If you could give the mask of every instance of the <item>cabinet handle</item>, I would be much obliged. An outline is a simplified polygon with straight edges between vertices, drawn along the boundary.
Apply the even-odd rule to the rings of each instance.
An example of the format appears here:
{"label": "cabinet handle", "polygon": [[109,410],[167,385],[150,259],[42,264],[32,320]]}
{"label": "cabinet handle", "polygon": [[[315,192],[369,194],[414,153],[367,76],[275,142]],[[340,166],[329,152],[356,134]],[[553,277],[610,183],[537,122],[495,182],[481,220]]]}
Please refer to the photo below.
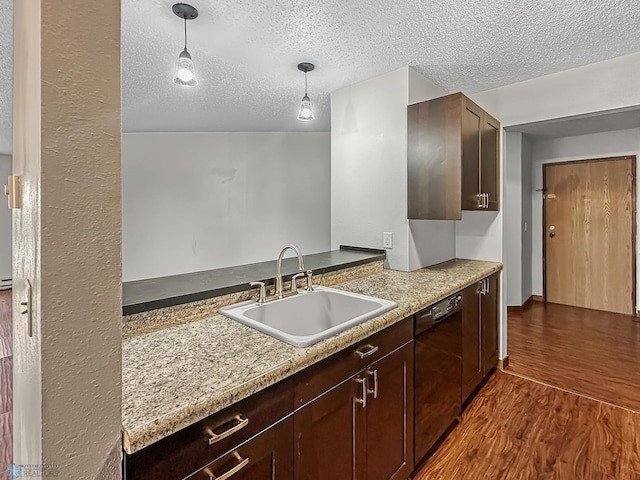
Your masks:
{"label": "cabinet handle", "polygon": [[482,194],[483,198],[483,208],[488,209],[489,207],[489,197],[488,193],[484,193]]}
{"label": "cabinet handle", "polygon": [[368,374],[372,376],[373,380],[373,389],[368,390],[368,393],[372,394],[374,399],[377,399],[378,395],[378,372],[376,368],[375,370],[371,371],[372,370],[368,370]]}
{"label": "cabinet handle", "polygon": [[362,398],[356,398],[356,403],[361,403],[363,408],[366,408],[367,404],[367,394],[368,388],[367,383],[367,379],[368,378],[364,377],[362,378],[358,378],[357,377],[356,382],[361,384],[361,392]]}
{"label": "cabinet handle", "polygon": [[488,279],[484,279],[480,281],[480,289],[478,293],[481,295],[487,295],[489,292],[489,283]]}
{"label": "cabinet handle", "polygon": [[243,415],[239,415],[234,418],[238,423],[232,427],[225,431],[219,434],[216,434],[211,431],[208,432],[211,436],[208,441],[208,445],[212,445],[226,438],[236,432],[247,426],[249,422],[249,419],[242,416]]}
{"label": "cabinet handle", "polygon": [[480,193],[478,195],[477,193],[477,198],[478,208],[484,208],[484,194]]}
{"label": "cabinet handle", "polygon": [[483,371],[483,335],[483,328],[482,315],[479,315],[478,322],[479,329],[478,340],[479,348],[478,353],[479,351],[478,360],[478,371],[481,372]]}
{"label": "cabinet handle", "polygon": [[360,356],[360,360],[368,357],[372,355],[378,351],[379,347],[377,346],[367,345],[369,346],[363,347],[367,349],[365,350],[356,350],[356,353]]}
{"label": "cabinet handle", "polygon": [[249,462],[249,457],[243,459],[238,453],[234,453],[240,463],[235,466],[226,472],[219,476],[214,475],[208,468],[204,470],[204,473],[209,476],[209,480],[227,480],[238,472],[246,466]]}

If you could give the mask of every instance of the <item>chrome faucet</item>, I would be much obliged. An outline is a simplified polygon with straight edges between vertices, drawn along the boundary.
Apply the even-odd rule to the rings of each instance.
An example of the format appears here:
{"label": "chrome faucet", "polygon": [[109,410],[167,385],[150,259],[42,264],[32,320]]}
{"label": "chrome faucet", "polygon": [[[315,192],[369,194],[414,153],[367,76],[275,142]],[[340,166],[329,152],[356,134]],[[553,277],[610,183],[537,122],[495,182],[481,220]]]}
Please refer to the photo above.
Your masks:
{"label": "chrome faucet", "polygon": [[275,291],[275,295],[279,298],[283,298],[283,286],[281,270],[282,264],[282,260],[285,253],[289,248],[295,251],[298,257],[299,267],[299,271],[304,272],[305,270],[303,258],[302,254],[299,248],[293,244],[289,244],[282,249],[278,258],[277,263],[276,286]]}

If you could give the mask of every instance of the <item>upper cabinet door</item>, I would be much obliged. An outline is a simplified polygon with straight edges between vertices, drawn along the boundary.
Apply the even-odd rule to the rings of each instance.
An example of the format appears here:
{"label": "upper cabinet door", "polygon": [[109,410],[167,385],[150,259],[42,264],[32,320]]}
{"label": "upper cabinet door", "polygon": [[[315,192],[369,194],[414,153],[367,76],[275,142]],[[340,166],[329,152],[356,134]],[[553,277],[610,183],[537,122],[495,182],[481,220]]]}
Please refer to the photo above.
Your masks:
{"label": "upper cabinet door", "polygon": [[499,210],[499,136],[500,124],[477,105],[460,92],[407,106],[407,219],[461,220],[463,210]]}
{"label": "upper cabinet door", "polygon": [[409,219],[436,219],[457,220],[461,219],[461,198],[459,193],[461,188],[461,173],[460,114],[462,94],[455,94],[408,106],[407,113],[407,167],[408,209],[407,214]]}
{"label": "upper cabinet door", "polygon": [[462,210],[477,210],[482,208],[482,204],[480,195],[481,191],[480,169],[481,157],[481,144],[483,121],[483,112],[479,107],[469,100],[465,98],[462,113]]}
{"label": "upper cabinet door", "polygon": [[482,132],[481,149],[481,182],[480,191],[486,195],[485,204],[485,210],[498,211],[500,202],[499,174],[500,128],[500,123],[484,111]]}

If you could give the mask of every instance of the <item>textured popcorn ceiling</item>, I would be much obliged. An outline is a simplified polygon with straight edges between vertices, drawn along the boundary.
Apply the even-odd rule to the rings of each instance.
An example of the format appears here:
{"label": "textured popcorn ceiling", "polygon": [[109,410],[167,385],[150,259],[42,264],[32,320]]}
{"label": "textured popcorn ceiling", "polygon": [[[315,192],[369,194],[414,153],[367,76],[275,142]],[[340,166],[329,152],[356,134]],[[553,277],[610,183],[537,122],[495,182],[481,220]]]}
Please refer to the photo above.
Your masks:
{"label": "textured popcorn ceiling", "polygon": [[[13,61],[13,0],[0,0],[0,154],[12,154],[12,97],[13,71],[12,67]],[[0,182],[4,183],[2,178]]]}
{"label": "textured popcorn ceiling", "polygon": [[[313,131],[329,129],[329,91],[411,64],[448,91],[476,92],[602,60],[640,51],[640,0],[541,0],[534,2],[498,0],[409,0],[401,1],[361,0],[190,0],[201,15],[189,23],[189,45],[200,84],[194,88],[179,87],[171,82],[175,63],[182,46],[183,24],[171,11],[172,0],[122,0],[123,130],[128,131]],[[5,51],[9,39],[7,15],[3,13],[0,106],[0,153],[6,150],[8,114],[5,98],[10,79]],[[316,63],[317,69],[309,74],[309,94],[316,108],[316,121],[304,124],[296,119],[298,103],[303,93],[303,75],[295,67],[301,60]],[[0,0],[0,14],[11,8],[11,0]]]}

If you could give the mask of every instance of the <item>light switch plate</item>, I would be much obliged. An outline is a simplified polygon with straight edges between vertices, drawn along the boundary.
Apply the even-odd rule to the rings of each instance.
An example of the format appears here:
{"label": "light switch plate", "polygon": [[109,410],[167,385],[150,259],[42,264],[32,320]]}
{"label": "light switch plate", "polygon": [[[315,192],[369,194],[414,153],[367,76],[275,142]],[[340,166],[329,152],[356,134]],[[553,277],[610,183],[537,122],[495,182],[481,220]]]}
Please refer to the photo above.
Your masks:
{"label": "light switch plate", "polygon": [[383,247],[386,249],[392,249],[393,247],[393,233],[391,232],[383,232]]}

